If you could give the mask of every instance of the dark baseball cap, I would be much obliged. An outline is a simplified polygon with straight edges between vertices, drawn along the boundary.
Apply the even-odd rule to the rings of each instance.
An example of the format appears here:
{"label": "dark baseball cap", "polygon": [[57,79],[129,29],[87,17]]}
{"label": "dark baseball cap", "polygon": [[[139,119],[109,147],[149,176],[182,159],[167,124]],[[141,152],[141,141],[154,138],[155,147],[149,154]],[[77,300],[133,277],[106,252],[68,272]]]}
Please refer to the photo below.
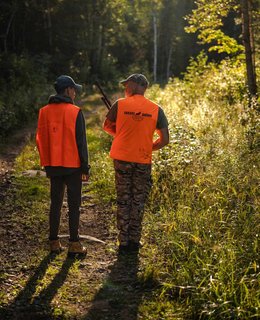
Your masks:
{"label": "dark baseball cap", "polygon": [[74,80],[69,76],[65,75],[62,75],[58,77],[55,82],[54,85],[56,91],[60,91],[65,89],[69,87],[72,87],[76,89],[77,91],[81,91],[82,89],[82,85],[78,84],[76,84]]}
{"label": "dark baseball cap", "polygon": [[130,81],[134,82],[141,86],[146,87],[148,87],[149,83],[146,77],[142,74],[133,74],[128,77],[128,78],[121,81],[119,82],[122,84],[124,84]]}

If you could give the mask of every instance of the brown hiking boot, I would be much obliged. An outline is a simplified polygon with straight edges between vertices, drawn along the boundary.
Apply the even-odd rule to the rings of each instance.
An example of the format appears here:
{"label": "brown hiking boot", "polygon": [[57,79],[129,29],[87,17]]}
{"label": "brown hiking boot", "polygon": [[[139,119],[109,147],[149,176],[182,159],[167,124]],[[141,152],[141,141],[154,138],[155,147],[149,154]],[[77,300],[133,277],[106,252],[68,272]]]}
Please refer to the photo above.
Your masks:
{"label": "brown hiking boot", "polygon": [[87,248],[83,246],[82,245],[79,240],[75,242],[69,242],[68,256],[71,257],[73,257],[77,255],[81,256],[85,256],[87,253]]}
{"label": "brown hiking boot", "polygon": [[51,240],[49,241],[50,249],[51,253],[57,253],[57,254],[63,251],[64,249],[61,245],[59,238],[58,240]]}

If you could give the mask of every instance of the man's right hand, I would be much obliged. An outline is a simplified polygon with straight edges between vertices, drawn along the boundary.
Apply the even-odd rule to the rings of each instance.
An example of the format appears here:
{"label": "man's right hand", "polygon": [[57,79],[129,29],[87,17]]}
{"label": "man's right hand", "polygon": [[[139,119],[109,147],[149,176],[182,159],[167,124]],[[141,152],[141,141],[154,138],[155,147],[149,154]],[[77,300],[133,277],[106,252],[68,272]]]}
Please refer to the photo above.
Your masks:
{"label": "man's right hand", "polygon": [[159,137],[156,141],[153,142],[153,145],[152,150],[154,151],[158,150],[162,148],[169,143],[169,133],[168,128],[163,128],[161,129],[157,129],[156,132],[158,133]]}
{"label": "man's right hand", "polygon": [[109,134],[114,137],[116,133],[116,123],[111,121],[107,118],[106,119],[103,125],[103,129]]}

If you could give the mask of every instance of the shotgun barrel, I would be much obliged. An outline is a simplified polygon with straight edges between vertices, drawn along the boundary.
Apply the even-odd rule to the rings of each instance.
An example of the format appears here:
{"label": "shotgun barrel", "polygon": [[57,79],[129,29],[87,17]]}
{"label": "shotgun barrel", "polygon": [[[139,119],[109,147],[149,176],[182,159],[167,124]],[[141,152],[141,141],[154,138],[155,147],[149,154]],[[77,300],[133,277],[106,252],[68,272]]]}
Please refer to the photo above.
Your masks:
{"label": "shotgun barrel", "polygon": [[110,101],[105,93],[102,88],[99,82],[97,81],[95,81],[94,85],[95,83],[95,85],[99,90],[102,96],[101,99],[106,106],[109,111],[111,107],[112,106],[111,101]]}

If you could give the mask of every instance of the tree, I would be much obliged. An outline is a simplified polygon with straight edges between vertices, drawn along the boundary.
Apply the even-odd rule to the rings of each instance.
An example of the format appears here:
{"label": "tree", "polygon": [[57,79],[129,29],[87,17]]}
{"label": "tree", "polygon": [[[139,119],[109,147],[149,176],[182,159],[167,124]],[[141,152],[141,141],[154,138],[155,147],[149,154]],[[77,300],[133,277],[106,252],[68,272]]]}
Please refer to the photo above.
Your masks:
{"label": "tree", "polygon": [[[253,57],[254,53],[254,46],[253,42],[254,34],[252,26],[252,10],[253,12],[252,0],[196,0],[197,8],[187,18],[189,22],[190,26],[186,28],[186,32],[199,32],[198,38],[200,39],[203,44],[210,44],[209,51],[216,51],[219,53],[225,53],[228,55],[237,55],[244,51],[246,56],[247,78],[248,88],[251,96],[255,96],[257,92],[254,59]],[[240,14],[240,22],[242,25],[243,42],[244,46],[239,44],[238,40],[228,35],[223,31],[224,23],[224,18],[228,17],[231,13],[235,13],[239,17]]]}
{"label": "tree", "polygon": [[0,36],[3,40],[3,49],[6,54],[8,51],[8,39],[12,24],[17,10],[17,6],[16,2],[12,2],[10,3],[2,3],[0,7],[2,12],[0,18],[1,23],[2,21],[2,28]]}
{"label": "tree", "polygon": [[153,70],[153,76],[154,82],[157,82],[157,61],[158,43],[157,44],[158,40],[157,32],[158,34],[157,28],[158,30],[157,23],[157,15],[154,10],[153,13],[153,29],[154,35],[153,39],[154,43],[154,47]]}
{"label": "tree", "polygon": [[68,0],[1,0],[0,5],[0,51],[22,55],[25,51],[29,56],[48,55],[51,59],[50,78],[60,73],[68,73],[79,76],[84,81],[90,82],[97,77],[102,78],[106,81],[114,78],[123,73],[134,72],[143,72],[155,81],[164,82],[172,75],[178,75],[185,70],[191,52],[188,48],[192,48],[191,42],[183,32],[184,24],[183,15],[188,13],[194,1],[186,0],[181,1],[175,0],[77,0],[72,1]]}
{"label": "tree", "polygon": [[250,0],[241,0],[240,2],[241,6],[242,24],[242,29],[243,41],[245,48],[246,61],[247,73],[247,78],[249,93],[253,96],[257,95],[256,75],[255,71],[254,50],[254,38],[252,22],[252,1]]}
{"label": "tree", "polygon": [[158,29],[159,33],[158,40],[158,77],[161,83],[169,82],[168,81],[170,77],[179,76],[186,68],[191,56],[199,54],[199,45],[196,44],[196,39],[195,35],[186,33],[185,30],[186,20],[183,18],[189,13],[190,13],[193,7],[193,2],[189,0],[184,0],[180,1],[176,0],[163,0],[159,15],[159,24]]}
{"label": "tree", "polygon": [[233,37],[226,34],[223,29],[224,25],[224,18],[228,17],[231,11],[237,12],[238,8],[237,4],[237,0],[197,0],[196,2],[197,8],[192,11],[192,14],[188,15],[187,18],[189,25],[185,31],[193,33],[198,32],[198,38],[202,44],[210,44],[209,52],[213,51],[217,51],[219,53],[225,53],[231,55],[240,53],[243,49],[242,45],[238,43],[237,39]]}

